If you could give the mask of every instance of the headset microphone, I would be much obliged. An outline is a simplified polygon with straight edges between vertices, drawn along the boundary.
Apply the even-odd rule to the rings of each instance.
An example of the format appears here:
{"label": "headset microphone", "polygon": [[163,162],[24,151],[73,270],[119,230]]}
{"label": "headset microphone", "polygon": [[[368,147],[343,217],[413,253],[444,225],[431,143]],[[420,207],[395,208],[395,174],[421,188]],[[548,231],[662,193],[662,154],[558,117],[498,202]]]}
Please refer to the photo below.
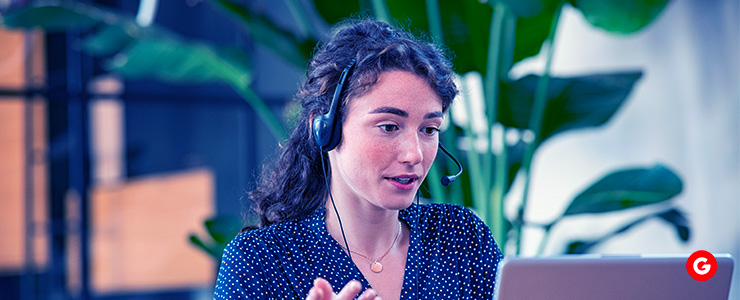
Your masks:
{"label": "headset microphone", "polygon": [[459,172],[457,174],[444,176],[441,180],[442,185],[447,186],[454,181],[457,177],[461,175],[463,171],[463,168],[459,161],[454,157],[443,147],[441,143],[438,143],[439,148],[449,157],[453,160],[458,167],[459,168]]}

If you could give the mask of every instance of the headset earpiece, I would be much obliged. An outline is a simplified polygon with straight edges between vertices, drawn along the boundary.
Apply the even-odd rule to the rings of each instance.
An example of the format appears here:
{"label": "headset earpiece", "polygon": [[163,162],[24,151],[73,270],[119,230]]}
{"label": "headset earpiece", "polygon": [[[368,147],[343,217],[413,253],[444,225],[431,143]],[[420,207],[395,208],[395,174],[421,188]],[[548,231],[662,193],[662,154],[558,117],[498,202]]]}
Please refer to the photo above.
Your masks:
{"label": "headset earpiece", "polygon": [[332,131],[336,126],[333,125],[333,115],[325,114],[323,115],[318,115],[314,117],[312,126],[313,136],[315,141],[320,148],[325,151],[328,151],[334,148],[336,145],[329,147],[331,143],[331,139],[333,138]]}
{"label": "headset earpiece", "polygon": [[318,146],[324,151],[329,151],[335,148],[339,143],[341,139],[341,123],[337,120],[336,115],[344,85],[349,72],[355,63],[355,59],[352,59],[342,72],[335,90],[333,96],[329,111],[325,114],[315,116],[312,123],[312,131],[314,139]]}

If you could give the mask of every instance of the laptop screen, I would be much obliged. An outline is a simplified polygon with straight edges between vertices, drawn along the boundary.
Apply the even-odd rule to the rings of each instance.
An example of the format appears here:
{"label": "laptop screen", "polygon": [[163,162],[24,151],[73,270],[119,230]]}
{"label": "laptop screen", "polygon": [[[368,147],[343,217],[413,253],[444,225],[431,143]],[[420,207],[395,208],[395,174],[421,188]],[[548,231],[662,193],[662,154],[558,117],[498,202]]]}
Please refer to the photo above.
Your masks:
{"label": "laptop screen", "polygon": [[520,257],[506,257],[500,265],[497,275],[494,300],[535,299],[563,300],[596,299],[606,300],[643,299],[715,299],[728,300],[733,266],[732,256],[725,254],[715,255],[717,264],[715,274],[707,281],[694,280],[687,271],[687,261],[689,256],[614,256],[588,255],[570,255],[547,257],[524,258]]}

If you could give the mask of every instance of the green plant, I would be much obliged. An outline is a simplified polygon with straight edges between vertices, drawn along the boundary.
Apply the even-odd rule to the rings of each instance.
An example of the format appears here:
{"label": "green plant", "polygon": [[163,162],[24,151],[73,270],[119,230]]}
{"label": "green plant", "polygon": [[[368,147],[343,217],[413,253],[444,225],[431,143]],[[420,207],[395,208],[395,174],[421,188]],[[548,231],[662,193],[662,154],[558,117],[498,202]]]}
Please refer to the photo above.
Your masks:
{"label": "green plant", "polygon": [[[676,227],[682,241],[688,241],[688,223],[680,209],[660,210],[665,203],[681,192],[683,183],[673,171],[659,164],[649,167],[617,170],[603,177],[576,197],[562,216],[545,225],[532,224],[524,220],[528,197],[531,161],[540,145],[560,133],[585,128],[601,126],[611,118],[625,101],[642,72],[637,71],[559,78],[550,77],[554,38],[563,7],[568,4],[579,10],[592,25],[617,34],[631,34],[651,23],[667,5],[667,1],[548,1],[538,0],[516,1],[466,1],[438,0],[384,1],[378,1],[340,4],[326,0],[315,0],[317,10],[330,24],[361,9],[371,9],[378,18],[407,20],[410,29],[429,33],[436,41],[445,45],[455,54],[454,63],[459,73],[475,72],[483,76],[486,129],[482,131],[473,128],[471,98],[464,99],[466,113],[469,117],[467,124],[454,124],[441,138],[448,144],[463,144],[465,149],[451,149],[455,152],[464,152],[466,172],[454,186],[444,189],[438,184],[441,172],[455,172],[442,160],[437,161],[430,172],[425,195],[438,201],[472,206],[492,229],[497,240],[503,249],[508,240],[515,241],[514,254],[520,253],[521,232],[524,226],[539,226],[546,232],[540,247],[540,254],[553,227],[564,218],[580,214],[614,212],[651,204],[657,212],[635,219],[630,225],[619,228],[599,239],[587,243],[591,247],[570,247],[566,252],[573,253],[585,251],[608,238],[632,228],[650,217],[656,216]],[[525,58],[541,52],[547,58],[543,73],[512,80],[508,75],[513,65]],[[523,178],[524,194],[516,216],[510,221],[503,214],[503,203],[517,173]],[[491,134],[497,126],[501,132],[518,131],[522,137],[532,136],[530,140],[521,137],[517,142],[507,143],[504,134]],[[495,144],[505,145],[496,149]]]}
{"label": "green plant", "polygon": [[[524,219],[528,205],[531,162],[539,146],[562,132],[601,126],[607,122],[621,106],[643,73],[636,71],[559,78],[550,76],[554,40],[563,7],[569,5],[580,11],[592,25],[616,34],[631,34],[650,24],[667,4],[667,0],[571,0],[567,1],[525,0],[480,1],[476,0],[371,0],[349,1],[313,0],[316,10],[327,23],[332,24],[361,11],[370,11],[376,18],[388,21],[399,20],[412,30],[427,33],[435,41],[446,46],[455,54],[454,63],[459,74],[476,73],[483,77],[484,130],[475,130],[471,120],[464,124],[453,124],[441,137],[444,143],[463,147],[447,147],[458,157],[463,154],[466,173],[451,187],[443,189],[439,183],[442,172],[452,172],[452,166],[441,159],[436,161],[422,190],[424,196],[438,202],[449,202],[472,207],[492,229],[495,237],[504,250],[509,239],[515,242],[514,253],[519,254],[523,226],[539,226],[546,232],[539,251],[546,243],[551,231],[562,219],[575,215],[624,211],[632,208],[650,206],[654,211],[598,239],[572,242],[565,252],[580,253],[615,235],[622,233],[650,218],[657,217],[673,225],[684,242],[689,238],[688,221],[680,210],[670,205],[669,201],[682,190],[682,182],[674,172],[662,165],[617,170],[607,174],[577,196],[563,214],[548,224],[533,224]],[[220,81],[228,83],[252,106],[278,139],[285,138],[285,131],[278,120],[250,88],[251,69],[244,53],[202,42],[186,41],[161,28],[143,27],[128,19],[90,6],[66,3],[56,5],[28,6],[4,15],[3,22],[10,27],[41,27],[48,30],[83,29],[87,33],[82,49],[93,55],[109,57],[108,70],[122,74],[126,78],[148,78],[184,82]],[[232,16],[252,39],[272,49],[286,61],[302,69],[319,34],[309,21],[297,0],[285,0],[298,25],[295,32],[281,27],[268,16],[251,9],[249,5],[229,0],[212,0],[213,4]],[[545,69],[541,73],[513,80],[508,73],[517,62],[539,53],[546,57]],[[504,215],[503,206],[515,177],[521,177],[524,192],[516,215],[510,220]],[[515,142],[507,142],[502,132],[517,131],[522,138]],[[466,114],[472,116],[472,98],[464,97]]]}
{"label": "green plant", "polygon": [[[280,139],[286,136],[285,131],[276,117],[254,91],[250,87],[252,80],[252,71],[247,54],[236,48],[225,46],[219,46],[203,41],[188,40],[160,27],[139,25],[133,19],[118,13],[82,3],[69,1],[56,3],[34,3],[3,13],[2,20],[4,25],[11,28],[41,28],[48,32],[78,32],[83,36],[80,48],[87,54],[105,59],[103,68],[111,72],[119,74],[128,79],[151,79],[173,82],[195,84],[207,82],[218,82],[228,84],[256,111],[258,115],[267,125],[273,135]],[[294,52],[285,55],[299,55]]]}
{"label": "green plant", "polygon": [[242,222],[238,217],[228,216],[215,216],[204,221],[204,226],[208,234],[207,238],[202,237],[192,233],[189,238],[191,242],[205,252],[215,260],[220,261],[224,250],[227,245],[240,231],[242,227]]}

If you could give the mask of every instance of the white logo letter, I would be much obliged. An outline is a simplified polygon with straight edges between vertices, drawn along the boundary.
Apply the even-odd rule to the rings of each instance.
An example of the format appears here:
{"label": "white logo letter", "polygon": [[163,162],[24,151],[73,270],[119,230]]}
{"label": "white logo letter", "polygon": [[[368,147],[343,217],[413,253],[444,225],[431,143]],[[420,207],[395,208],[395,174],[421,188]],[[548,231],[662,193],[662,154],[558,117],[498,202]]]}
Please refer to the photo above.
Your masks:
{"label": "white logo letter", "polygon": [[[695,260],[693,264],[693,268],[696,273],[700,275],[704,275],[710,272],[711,266],[712,265],[706,264],[707,260],[707,258],[701,257]],[[703,262],[701,269],[698,266],[699,262]]]}

